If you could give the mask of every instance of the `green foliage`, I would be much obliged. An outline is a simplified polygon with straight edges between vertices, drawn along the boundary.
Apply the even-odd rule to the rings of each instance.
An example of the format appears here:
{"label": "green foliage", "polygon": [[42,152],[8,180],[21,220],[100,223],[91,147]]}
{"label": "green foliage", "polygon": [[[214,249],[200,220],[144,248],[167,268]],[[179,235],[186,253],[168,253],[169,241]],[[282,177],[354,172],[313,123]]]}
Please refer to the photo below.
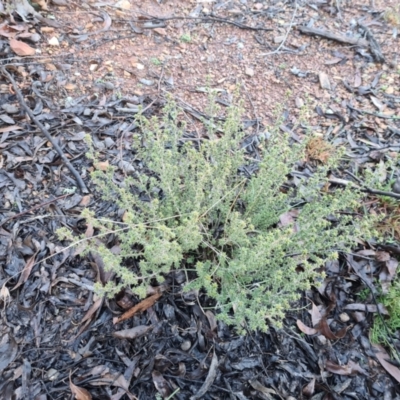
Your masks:
{"label": "green foliage", "polygon": [[181,35],[180,40],[181,42],[186,43],[190,43],[192,41],[192,37],[191,37],[190,33],[183,33],[185,34]]}
{"label": "green foliage", "polygon": [[[389,312],[389,318],[384,321],[382,319],[379,315],[375,316],[373,324],[370,331],[370,337],[372,342],[378,344],[383,344],[388,346],[393,350],[392,342],[389,337],[395,337],[397,332],[400,328],[400,281],[397,277],[394,281],[387,294],[383,295],[378,298],[378,302],[383,304]],[[392,355],[398,356],[398,354],[395,350]]]}
{"label": "green foliage", "polygon": [[[141,161],[143,168],[125,179],[123,183],[115,182],[112,167],[106,172],[95,170],[93,179],[105,200],[116,203],[124,213],[124,223],[116,223],[95,218],[91,211],[85,209],[84,216],[99,232],[97,238],[88,241],[87,250],[96,250],[103,259],[106,270],[114,270],[118,280],[97,287],[98,292],[113,295],[128,285],[138,295],[144,296],[150,279],[163,281],[164,275],[173,269],[185,269],[188,279],[185,290],[203,290],[217,302],[218,318],[239,328],[266,330],[268,323],[279,325],[291,303],[299,298],[300,291],[309,289],[315,278],[321,276],[320,268],[326,260],[336,258],[339,251],[351,248],[357,238],[371,236],[372,218],[353,213],[359,205],[362,194],[352,187],[337,189],[331,193],[326,190],[328,171],[337,164],[340,154],[332,158],[309,178],[305,178],[291,190],[287,184],[291,172],[297,169],[296,162],[304,158],[305,145],[290,145],[288,138],[273,129],[269,141],[260,140],[261,161],[252,160],[239,145],[245,136],[241,128],[241,105],[230,107],[223,125],[214,120],[205,122],[209,139],[181,141],[186,126],[179,121],[179,109],[170,101],[165,108],[162,117],[148,120],[142,114],[136,118],[140,127],[134,147],[137,160]],[[120,254],[116,255],[99,239],[113,233],[119,240]],[[136,273],[123,263],[132,256],[140,261],[140,272]],[[258,171],[250,177],[237,172],[244,166],[249,167],[257,161]],[[292,223],[279,223],[289,212],[293,217]],[[213,102],[208,110],[214,115],[218,112]],[[92,151],[89,155],[96,162],[97,157]],[[64,237],[72,237],[64,230]]]}

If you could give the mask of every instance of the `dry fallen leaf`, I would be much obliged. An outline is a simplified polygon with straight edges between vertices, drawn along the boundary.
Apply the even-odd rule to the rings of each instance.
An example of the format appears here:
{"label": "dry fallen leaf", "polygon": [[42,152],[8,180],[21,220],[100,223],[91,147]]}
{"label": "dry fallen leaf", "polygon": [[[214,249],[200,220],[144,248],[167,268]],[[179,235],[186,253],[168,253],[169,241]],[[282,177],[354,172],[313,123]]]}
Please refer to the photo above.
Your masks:
{"label": "dry fallen leaf", "polygon": [[113,319],[113,323],[116,324],[130,318],[136,314],[140,312],[142,312],[146,310],[150,307],[154,305],[157,300],[162,296],[162,293],[157,293],[153,295],[146,298],[129,310],[120,316]]}
{"label": "dry fallen leaf", "polygon": [[109,163],[107,159],[106,161],[102,162],[100,162],[96,163],[95,168],[100,170],[102,171],[106,171],[108,169],[109,165]]}
{"label": "dry fallen leaf", "polygon": [[53,38],[49,39],[48,44],[52,46],[58,46],[60,45],[59,40],[55,37],[51,37]]}
{"label": "dry fallen leaf", "polygon": [[152,327],[153,326],[149,326],[142,325],[131,328],[123,330],[117,331],[113,333],[113,336],[117,338],[132,339],[142,336],[148,332]]}
{"label": "dry fallen leaf", "polygon": [[316,329],[312,328],[309,327],[304,324],[301,320],[297,320],[296,322],[298,327],[300,331],[308,335],[313,335],[317,333],[318,332]]}
{"label": "dry fallen leaf", "polygon": [[391,357],[389,355],[383,347],[379,345],[374,345],[371,347],[375,350],[377,359],[378,359],[384,369],[395,379],[400,383],[400,369],[388,361]]}
{"label": "dry fallen leaf", "polygon": [[315,388],[315,386],[316,378],[312,378],[310,382],[304,387],[302,391],[305,396],[310,397],[314,394]]}
{"label": "dry fallen leaf", "polygon": [[35,259],[37,254],[37,252],[29,258],[25,266],[20,275],[18,282],[15,287],[11,290],[14,290],[18,288],[20,286],[25,283],[28,278],[35,263]]}
{"label": "dry fallen leaf", "polygon": [[354,374],[358,372],[367,375],[367,372],[361,367],[356,363],[350,360],[347,365],[339,365],[329,360],[327,361],[326,362],[325,369],[330,372],[340,375],[350,375]]}
{"label": "dry fallen leaf", "polygon": [[92,397],[88,390],[79,387],[73,384],[71,380],[71,371],[70,374],[69,378],[70,382],[70,388],[72,393],[75,397],[76,400],[90,400],[93,398]]}
{"label": "dry fallen leaf", "polygon": [[10,39],[9,43],[11,48],[14,52],[16,54],[20,56],[30,56],[35,55],[36,52],[34,48],[30,47],[29,45],[24,42],[14,39]]}

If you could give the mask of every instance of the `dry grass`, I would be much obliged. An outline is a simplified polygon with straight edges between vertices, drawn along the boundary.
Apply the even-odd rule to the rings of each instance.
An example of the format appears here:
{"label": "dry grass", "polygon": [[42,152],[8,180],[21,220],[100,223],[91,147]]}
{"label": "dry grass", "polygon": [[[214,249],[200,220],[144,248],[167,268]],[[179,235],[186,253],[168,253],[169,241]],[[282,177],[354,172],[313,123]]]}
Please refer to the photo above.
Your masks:
{"label": "dry grass", "polygon": [[319,161],[324,164],[328,161],[335,151],[334,147],[330,144],[320,137],[313,137],[308,141],[306,149],[306,155],[309,160]]}

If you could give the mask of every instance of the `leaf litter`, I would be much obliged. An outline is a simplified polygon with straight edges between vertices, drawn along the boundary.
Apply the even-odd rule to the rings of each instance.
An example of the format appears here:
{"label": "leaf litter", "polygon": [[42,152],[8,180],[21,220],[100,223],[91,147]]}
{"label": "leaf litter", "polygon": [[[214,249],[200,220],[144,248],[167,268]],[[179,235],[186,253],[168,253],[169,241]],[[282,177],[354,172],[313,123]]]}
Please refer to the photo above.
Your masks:
{"label": "leaf litter", "polygon": [[[355,398],[366,399],[397,398],[400,370],[384,348],[370,344],[367,332],[374,314],[386,315],[387,310],[373,300],[376,294],[389,288],[397,272],[398,244],[379,248],[364,243],[338,265],[326,264],[326,277],[321,286],[310,291],[288,315],[283,329],[240,336],[216,319],[212,303],[204,294],[182,293],[179,270],[167,277],[168,287],[151,289],[142,303],[127,290],[114,299],[97,298],[93,293],[94,282],[105,282],[113,277],[102,269],[102,261],[95,253],[85,257],[64,248],[54,234],[61,225],[92,238],[95,232],[78,217],[83,207],[89,205],[99,217],[114,219],[121,215],[115,205],[102,202],[90,186],[89,175],[92,165],[84,156],[87,149],[82,137],[89,133],[97,149],[104,155],[102,166],[115,165],[119,180],[138,169],[130,148],[135,127],[133,117],[140,105],[151,116],[163,105],[163,91],[171,91],[190,117],[202,119],[206,96],[195,88],[206,86],[204,76],[209,72],[212,86],[227,100],[238,83],[245,83],[250,101],[246,105],[249,150],[258,155],[252,138],[272,123],[272,105],[283,101],[286,89],[293,90],[293,100],[289,100],[282,129],[301,141],[309,130],[316,136],[303,170],[312,171],[313,163],[326,162],[331,146],[345,145],[349,162],[345,167],[356,177],[359,169],[373,168],[379,171],[380,183],[386,184],[390,173],[383,162],[399,151],[398,90],[391,62],[398,50],[389,18],[377,20],[364,3],[357,1],[351,5],[308,2],[299,14],[287,3],[234,2],[186,3],[172,1],[165,5],[145,0],[141,5],[92,2],[89,14],[77,5],[57,1],[48,7],[58,21],[52,21],[30,8],[21,8],[0,27],[3,56],[15,60],[7,67],[33,116],[56,138],[61,150],[91,190],[90,198],[76,193],[79,185],[53,145],[47,140],[40,127],[29,119],[7,77],[1,76],[0,177],[1,202],[0,209],[1,308],[0,349],[1,391],[11,396],[21,393],[38,398],[123,398],[154,399],[157,393],[165,398],[174,393],[175,398],[269,398]],[[310,126],[306,129],[298,123],[298,111],[311,99]],[[332,188],[353,177],[338,170],[338,180],[330,182]],[[281,216],[281,225],[295,224],[295,213]],[[324,17],[324,24],[313,26],[311,12]],[[394,170],[394,182],[387,192],[397,193],[398,172]],[[361,302],[358,293],[365,288],[371,295]],[[183,43],[179,40],[189,30],[192,42]],[[326,57],[316,69],[315,64],[322,50]],[[376,0],[375,7],[384,10],[385,4]],[[287,29],[294,14],[296,27]],[[47,46],[54,37],[60,46]],[[84,66],[96,65],[89,73]],[[346,47],[349,40],[356,46]]]}

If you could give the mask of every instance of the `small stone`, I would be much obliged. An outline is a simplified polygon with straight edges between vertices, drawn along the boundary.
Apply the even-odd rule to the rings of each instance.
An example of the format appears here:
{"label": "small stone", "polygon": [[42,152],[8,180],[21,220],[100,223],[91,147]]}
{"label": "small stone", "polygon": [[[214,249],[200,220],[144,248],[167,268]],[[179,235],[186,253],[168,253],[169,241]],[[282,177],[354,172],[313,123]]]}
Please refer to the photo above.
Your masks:
{"label": "small stone", "polygon": [[124,10],[129,10],[131,7],[130,1],[128,0],[120,0],[113,6],[119,8],[120,8]]}
{"label": "small stone", "polygon": [[105,147],[106,146],[108,148],[112,147],[115,143],[115,142],[112,138],[108,137],[104,140]]}
{"label": "small stone", "polygon": [[181,345],[181,350],[184,351],[188,351],[191,347],[191,341],[189,340],[185,340]]}
{"label": "small stone", "polygon": [[278,36],[274,37],[274,43],[277,44],[282,43],[284,41],[285,37],[286,36]]}
{"label": "small stone", "polygon": [[97,70],[99,66],[98,64],[92,63],[89,68],[91,72],[93,72]]}
{"label": "small stone", "polygon": [[302,98],[298,97],[296,97],[295,102],[297,108],[300,109],[304,106],[304,102]]}
{"label": "small stone", "polygon": [[41,36],[37,33],[33,33],[31,36],[26,38],[28,40],[34,43],[36,43],[40,41],[41,40]]}
{"label": "small stone", "polygon": [[113,83],[107,81],[105,82],[104,83],[104,87],[108,90],[113,90],[115,87]]}
{"label": "small stone", "polygon": [[349,315],[346,313],[341,313],[339,316],[340,320],[343,322],[348,322],[350,319]]}
{"label": "small stone", "polygon": [[327,74],[322,72],[320,72],[319,75],[319,79],[321,88],[328,90],[331,90],[331,85]]}
{"label": "small stone", "polygon": [[143,84],[143,85],[150,86],[154,85],[154,81],[146,79],[142,78],[144,79],[140,79],[139,82]]}
{"label": "small stone", "polygon": [[47,375],[47,379],[51,381],[52,381],[56,380],[59,374],[59,372],[53,368],[52,368],[48,370],[46,374]]}
{"label": "small stone", "polygon": [[400,193],[400,177],[398,177],[395,182],[392,188],[392,191],[395,193]]}
{"label": "small stone", "polygon": [[138,63],[137,62],[136,67],[137,69],[142,70],[146,67],[142,64]]}
{"label": "small stone", "polygon": [[246,68],[245,73],[247,76],[252,77],[254,74],[254,70],[251,68]]}
{"label": "small stone", "polygon": [[50,44],[48,45],[55,46],[59,46],[60,44],[57,38],[55,37],[51,37],[53,38],[49,39],[48,43]]}
{"label": "small stone", "polygon": [[392,94],[394,93],[394,89],[393,86],[389,86],[389,88],[388,86],[385,92],[388,94]]}

